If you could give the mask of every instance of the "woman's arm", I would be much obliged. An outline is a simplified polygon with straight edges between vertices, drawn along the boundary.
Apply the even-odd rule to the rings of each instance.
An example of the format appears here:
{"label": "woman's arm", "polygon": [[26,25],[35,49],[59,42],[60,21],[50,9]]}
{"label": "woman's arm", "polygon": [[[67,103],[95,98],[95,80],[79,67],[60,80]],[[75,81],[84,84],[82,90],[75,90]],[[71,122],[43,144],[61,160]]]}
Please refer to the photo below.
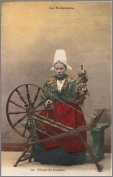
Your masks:
{"label": "woman's arm", "polygon": [[45,107],[47,107],[54,102],[51,100],[53,100],[51,90],[49,84],[48,86],[48,82],[46,82],[43,86],[42,91],[43,89],[41,96],[41,101],[45,101]]}

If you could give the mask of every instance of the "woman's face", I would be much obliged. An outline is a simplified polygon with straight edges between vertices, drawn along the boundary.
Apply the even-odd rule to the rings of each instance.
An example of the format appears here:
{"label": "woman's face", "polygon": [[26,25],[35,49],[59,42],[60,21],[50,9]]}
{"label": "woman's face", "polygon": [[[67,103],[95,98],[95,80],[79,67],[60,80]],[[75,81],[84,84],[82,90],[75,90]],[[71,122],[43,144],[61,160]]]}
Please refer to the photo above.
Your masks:
{"label": "woman's face", "polygon": [[66,70],[66,66],[62,63],[59,62],[54,65],[54,70],[55,74],[59,77],[61,77],[65,74]]}

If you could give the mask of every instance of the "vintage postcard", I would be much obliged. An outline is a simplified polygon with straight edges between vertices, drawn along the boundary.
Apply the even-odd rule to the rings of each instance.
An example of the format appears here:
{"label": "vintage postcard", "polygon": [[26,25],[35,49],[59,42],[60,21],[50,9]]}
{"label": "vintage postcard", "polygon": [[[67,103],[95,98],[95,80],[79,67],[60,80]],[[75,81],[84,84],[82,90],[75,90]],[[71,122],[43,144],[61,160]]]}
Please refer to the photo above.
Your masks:
{"label": "vintage postcard", "polygon": [[5,0],[1,2],[1,95],[2,99],[1,120],[1,175],[4,176],[93,176],[112,176],[112,151],[111,147],[112,105],[111,99],[112,95],[112,83],[111,79],[112,67],[112,1],[71,1],[27,0]]}

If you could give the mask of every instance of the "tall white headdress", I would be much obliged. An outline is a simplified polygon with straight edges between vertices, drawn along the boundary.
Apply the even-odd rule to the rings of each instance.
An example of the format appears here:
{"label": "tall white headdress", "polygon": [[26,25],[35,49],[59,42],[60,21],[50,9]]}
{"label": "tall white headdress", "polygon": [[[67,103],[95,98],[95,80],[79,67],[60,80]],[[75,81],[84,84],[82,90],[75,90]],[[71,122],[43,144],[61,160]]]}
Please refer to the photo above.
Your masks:
{"label": "tall white headdress", "polygon": [[72,70],[72,67],[71,66],[67,64],[67,58],[66,53],[64,49],[58,49],[55,51],[53,63],[53,68],[52,66],[51,70],[54,70],[54,67],[55,63],[60,62],[67,66],[67,69]]}

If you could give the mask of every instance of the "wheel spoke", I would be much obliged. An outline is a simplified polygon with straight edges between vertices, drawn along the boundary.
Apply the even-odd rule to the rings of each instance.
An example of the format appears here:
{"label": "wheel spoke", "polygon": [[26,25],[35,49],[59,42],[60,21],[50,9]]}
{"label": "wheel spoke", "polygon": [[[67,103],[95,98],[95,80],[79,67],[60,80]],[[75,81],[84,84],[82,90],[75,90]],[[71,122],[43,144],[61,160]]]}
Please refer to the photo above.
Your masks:
{"label": "wheel spoke", "polygon": [[12,100],[8,101],[16,106],[21,108],[25,110],[26,109],[22,106],[16,103]]}
{"label": "wheel spoke", "polygon": [[26,117],[26,115],[23,116],[23,117],[16,122],[14,123],[16,124],[13,124],[14,129],[17,125],[18,124],[23,121]]}
{"label": "wheel spoke", "polygon": [[23,97],[18,89],[15,90],[20,98],[24,103],[25,104],[27,105],[27,103]]}
{"label": "wheel spoke", "polygon": [[27,112],[8,112],[8,114],[22,114]]}
{"label": "wheel spoke", "polygon": [[26,85],[26,92],[29,105],[31,104],[31,100],[29,90],[28,85]]}
{"label": "wheel spoke", "polygon": [[36,109],[41,106],[45,103],[45,99],[44,101],[41,101],[41,102],[36,105],[38,106],[33,107]]}
{"label": "wheel spoke", "polygon": [[35,96],[34,97],[33,105],[34,105],[37,99],[39,94],[40,88],[38,88],[38,89]]}

